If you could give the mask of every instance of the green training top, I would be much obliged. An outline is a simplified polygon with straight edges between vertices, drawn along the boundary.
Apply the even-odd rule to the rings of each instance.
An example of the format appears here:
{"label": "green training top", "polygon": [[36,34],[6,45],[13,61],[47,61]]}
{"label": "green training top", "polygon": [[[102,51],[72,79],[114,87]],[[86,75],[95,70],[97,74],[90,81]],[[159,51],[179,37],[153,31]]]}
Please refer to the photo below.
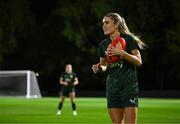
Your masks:
{"label": "green training top", "polygon": [[[107,96],[109,97],[113,97],[115,96],[123,98],[126,97],[136,96],[138,93],[138,83],[136,71],[136,67],[135,66],[124,59],[122,59],[115,63],[109,64],[108,63],[108,67],[107,86]],[[123,37],[125,39],[126,43],[126,49],[125,51],[130,54],[131,54],[131,50],[135,49],[139,49],[139,47],[135,40],[132,36],[128,35],[123,35],[120,37]],[[108,46],[111,42],[111,38],[107,38],[100,43],[98,51],[98,56],[103,58],[107,56],[106,55],[105,52]]]}
{"label": "green training top", "polygon": [[73,87],[73,83],[75,78],[77,77],[75,73],[71,72],[73,73],[69,73],[63,72],[60,77],[64,80],[62,81],[66,81],[67,82],[69,87]]}

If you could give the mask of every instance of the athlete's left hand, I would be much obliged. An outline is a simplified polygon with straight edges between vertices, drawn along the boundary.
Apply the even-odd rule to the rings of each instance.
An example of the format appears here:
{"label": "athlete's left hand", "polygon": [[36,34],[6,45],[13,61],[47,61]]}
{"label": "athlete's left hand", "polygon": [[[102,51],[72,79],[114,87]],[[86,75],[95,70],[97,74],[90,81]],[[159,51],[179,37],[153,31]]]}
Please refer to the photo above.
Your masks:
{"label": "athlete's left hand", "polygon": [[116,55],[121,56],[123,56],[124,52],[120,43],[118,41],[118,43],[115,47],[111,45],[108,46],[107,51],[107,55],[110,56]]}

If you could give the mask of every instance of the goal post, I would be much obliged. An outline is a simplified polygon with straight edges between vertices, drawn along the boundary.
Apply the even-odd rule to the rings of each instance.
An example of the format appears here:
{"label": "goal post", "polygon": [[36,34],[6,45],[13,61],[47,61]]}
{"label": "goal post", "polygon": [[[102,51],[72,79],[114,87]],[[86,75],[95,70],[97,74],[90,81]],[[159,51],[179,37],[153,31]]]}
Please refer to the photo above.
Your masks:
{"label": "goal post", "polygon": [[41,98],[41,94],[40,91],[36,74],[34,71],[26,70],[15,70],[11,71],[11,70],[9,71],[0,71],[0,96],[22,96],[28,98]]}

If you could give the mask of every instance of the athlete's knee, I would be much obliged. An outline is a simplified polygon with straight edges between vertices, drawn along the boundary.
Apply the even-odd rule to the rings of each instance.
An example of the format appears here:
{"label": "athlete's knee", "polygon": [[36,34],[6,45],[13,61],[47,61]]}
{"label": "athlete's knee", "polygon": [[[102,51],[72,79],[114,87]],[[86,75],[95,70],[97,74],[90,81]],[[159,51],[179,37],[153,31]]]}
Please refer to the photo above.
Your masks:
{"label": "athlete's knee", "polygon": [[125,110],[125,119],[126,123],[136,123],[137,121],[137,108],[135,107],[127,107]]}
{"label": "athlete's knee", "polygon": [[72,92],[70,95],[71,101],[74,101],[75,103],[75,96]]}
{"label": "athlete's knee", "polygon": [[62,102],[63,104],[64,100],[64,97],[62,97],[64,96],[60,97],[60,102]]}
{"label": "athlete's knee", "polygon": [[122,120],[124,119],[116,118],[111,118],[113,124],[123,124],[124,121]]}

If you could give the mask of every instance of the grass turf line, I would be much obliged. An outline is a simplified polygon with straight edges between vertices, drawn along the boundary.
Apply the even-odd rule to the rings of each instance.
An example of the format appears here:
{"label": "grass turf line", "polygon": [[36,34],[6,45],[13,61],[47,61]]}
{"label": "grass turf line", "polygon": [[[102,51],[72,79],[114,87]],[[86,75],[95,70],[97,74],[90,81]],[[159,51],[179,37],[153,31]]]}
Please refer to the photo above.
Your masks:
{"label": "grass turf line", "polygon": [[[58,103],[58,98],[52,98],[30,99],[22,98],[8,97],[1,97],[0,100],[0,123],[100,123],[98,124],[105,123],[111,123],[106,106],[106,98],[77,98],[76,101],[78,115],[73,117],[72,112],[71,103],[69,99],[70,98],[66,98],[62,109],[62,115],[58,116],[56,114]],[[138,119],[138,123],[179,123],[180,121],[180,99],[156,99],[140,98],[139,100]]]}

